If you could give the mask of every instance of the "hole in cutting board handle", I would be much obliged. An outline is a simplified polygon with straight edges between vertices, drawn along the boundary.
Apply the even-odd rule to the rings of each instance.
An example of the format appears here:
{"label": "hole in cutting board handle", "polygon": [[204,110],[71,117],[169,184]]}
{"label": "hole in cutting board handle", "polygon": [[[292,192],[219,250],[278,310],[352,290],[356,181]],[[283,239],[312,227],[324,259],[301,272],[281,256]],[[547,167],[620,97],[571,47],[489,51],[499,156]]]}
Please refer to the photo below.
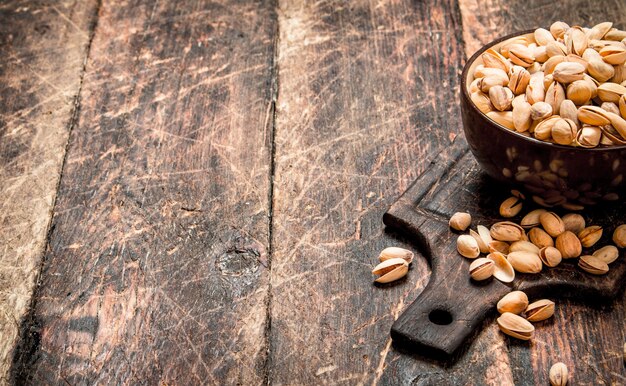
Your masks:
{"label": "hole in cutting board handle", "polygon": [[430,321],[435,324],[438,325],[448,325],[453,322],[453,317],[452,315],[449,311],[441,309],[436,309],[432,311],[431,311],[428,316]]}

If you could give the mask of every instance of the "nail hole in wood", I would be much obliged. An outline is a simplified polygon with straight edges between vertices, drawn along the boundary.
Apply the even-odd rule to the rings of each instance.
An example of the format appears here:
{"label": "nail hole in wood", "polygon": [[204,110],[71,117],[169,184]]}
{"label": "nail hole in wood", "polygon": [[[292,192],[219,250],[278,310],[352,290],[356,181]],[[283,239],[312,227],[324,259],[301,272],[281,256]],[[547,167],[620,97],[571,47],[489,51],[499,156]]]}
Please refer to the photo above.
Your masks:
{"label": "nail hole in wood", "polygon": [[453,319],[452,315],[448,311],[440,309],[432,310],[429,314],[429,320],[433,323],[439,325],[447,325],[451,323]]}

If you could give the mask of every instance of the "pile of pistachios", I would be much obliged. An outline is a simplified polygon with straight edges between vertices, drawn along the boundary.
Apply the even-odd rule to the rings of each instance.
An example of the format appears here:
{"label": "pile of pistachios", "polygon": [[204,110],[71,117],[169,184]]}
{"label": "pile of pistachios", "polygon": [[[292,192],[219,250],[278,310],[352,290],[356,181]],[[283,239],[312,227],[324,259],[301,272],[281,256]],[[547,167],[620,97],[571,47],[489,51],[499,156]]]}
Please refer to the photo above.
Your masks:
{"label": "pile of pistachios", "polygon": [[539,28],[533,34],[517,36],[503,43],[496,49],[488,49],[482,55],[473,73],[474,78],[469,87],[471,98],[476,107],[496,122],[509,129],[540,140],[566,145],[588,148],[626,144],[626,31],[615,29],[610,22],[601,23],[589,28],[574,26],[559,21],[552,24],[549,29]]}
{"label": "pile of pistachios", "polygon": [[[553,316],[555,311],[555,303],[547,299],[542,299],[529,304],[529,300],[526,294],[522,291],[512,291],[501,299],[497,304],[497,310],[502,315],[496,320],[501,331],[510,336],[522,340],[531,340],[534,336],[535,328],[532,323],[543,321]],[[521,316],[522,314],[526,317]]]}

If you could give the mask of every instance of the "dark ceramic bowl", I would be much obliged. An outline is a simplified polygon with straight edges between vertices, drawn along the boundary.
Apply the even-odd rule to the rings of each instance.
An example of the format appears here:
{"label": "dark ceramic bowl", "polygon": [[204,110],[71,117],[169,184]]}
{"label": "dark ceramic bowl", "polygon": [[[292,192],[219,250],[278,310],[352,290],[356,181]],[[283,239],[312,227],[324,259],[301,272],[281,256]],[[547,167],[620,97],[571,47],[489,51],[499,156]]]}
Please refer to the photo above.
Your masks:
{"label": "dark ceramic bowl", "polygon": [[615,146],[589,149],[555,144],[527,137],[504,127],[487,117],[471,101],[468,89],[473,79],[474,68],[482,62],[481,54],[490,48],[497,48],[505,41],[516,36],[530,34],[532,30],[503,37],[485,46],[473,55],[466,64],[461,76],[461,108],[464,131],[471,150],[478,162],[486,173],[496,179],[517,187],[531,195],[537,203],[547,206],[555,206],[560,205],[567,209],[581,209],[580,206],[591,205],[606,201],[617,201],[621,204],[625,196],[626,146]]}

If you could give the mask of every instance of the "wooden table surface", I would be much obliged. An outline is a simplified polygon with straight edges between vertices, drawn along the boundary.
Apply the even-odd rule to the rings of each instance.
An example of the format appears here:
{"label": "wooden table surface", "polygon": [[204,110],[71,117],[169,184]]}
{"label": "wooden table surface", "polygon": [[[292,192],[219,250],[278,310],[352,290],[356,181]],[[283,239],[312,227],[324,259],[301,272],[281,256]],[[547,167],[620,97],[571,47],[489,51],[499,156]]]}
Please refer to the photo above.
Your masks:
{"label": "wooden table surface", "polygon": [[309,384],[464,385],[547,384],[547,370],[556,361],[567,363],[573,385],[626,385],[622,348],[625,339],[626,299],[622,294],[613,304],[590,305],[561,300],[553,322],[542,325],[532,343],[520,344],[503,336],[490,317],[455,362],[443,363],[394,348],[388,335],[392,321],[423,289],[429,279],[429,266],[419,253],[405,282],[384,288],[374,287],[370,271],[378,251],[389,245],[413,246],[382,227],[382,214],[439,153],[452,146],[464,146],[457,94],[460,70],[471,53],[497,36],[562,20],[574,24],[591,25],[607,19],[626,26],[626,2],[469,0],[288,1],[11,0],[0,3],[0,383],[89,385],[94,384]]}

